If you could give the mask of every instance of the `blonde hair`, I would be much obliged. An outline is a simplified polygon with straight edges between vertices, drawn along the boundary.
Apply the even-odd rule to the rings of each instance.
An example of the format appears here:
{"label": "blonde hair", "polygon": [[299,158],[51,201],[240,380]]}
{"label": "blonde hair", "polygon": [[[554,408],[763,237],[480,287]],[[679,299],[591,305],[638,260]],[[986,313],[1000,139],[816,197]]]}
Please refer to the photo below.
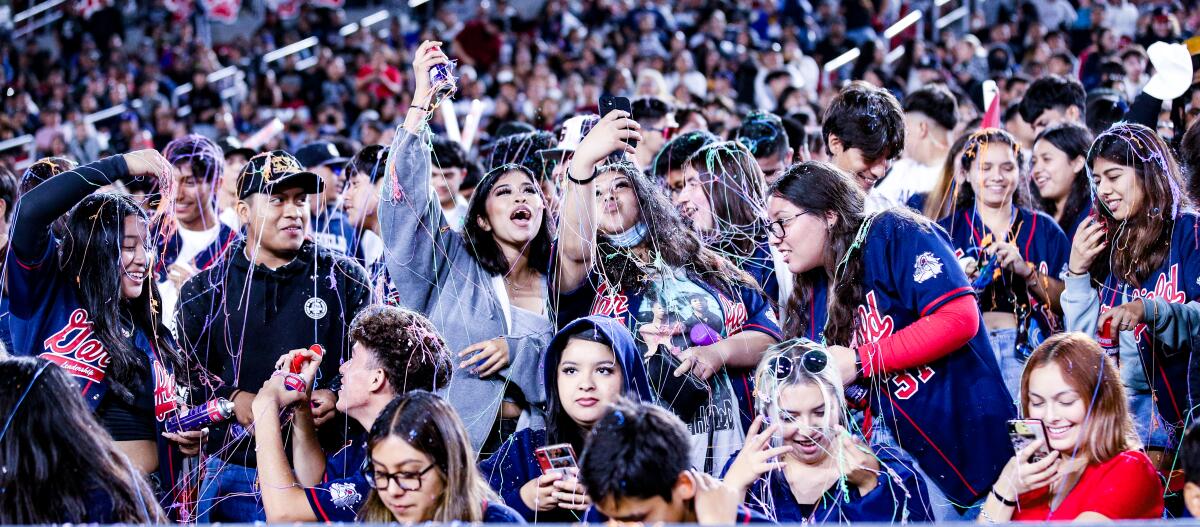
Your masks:
{"label": "blonde hair", "polygon": [[[827,353],[824,346],[805,338],[794,338],[779,343],[768,348],[755,371],[755,393],[756,409],[773,423],[780,423],[778,400],[784,388],[800,385],[817,385],[821,390],[826,407],[824,428],[831,430],[835,424],[845,426],[847,422],[847,406],[842,386],[833,357]],[[827,362],[824,368],[816,374],[807,370],[803,363],[805,354],[811,351],[824,354]]]}
{"label": "blonde hair", "polygon": [[1041,344],[1029,358],[1021,378],[1021,404],[1025,415],[1029,414],[1029,385],[1032,371],[1053,364],[1058,366],[1067,385],[1086,402],[1087,410],[1083,434],[1077,447],[1077,453],[1087,457],[1090,463],[1103,463],[1126,451],[1141,448],[1128,408],[1128,402],[1118,370],[1097,343],[1083,333],[1073,332],[1055,335]]}

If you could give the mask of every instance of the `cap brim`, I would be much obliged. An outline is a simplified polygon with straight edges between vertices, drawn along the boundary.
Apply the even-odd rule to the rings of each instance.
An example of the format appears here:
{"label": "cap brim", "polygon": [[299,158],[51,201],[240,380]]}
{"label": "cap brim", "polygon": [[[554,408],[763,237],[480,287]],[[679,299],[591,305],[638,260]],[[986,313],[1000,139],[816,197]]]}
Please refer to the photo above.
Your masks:
{"label": "cap brim", "polygon": [[334,157],[320,164],[321,166],[332,165],[344,164],[350,161],[350,158],[340,157]]}
{"label": "cap brim", "polygon": [[305,171],[291,174],[281,177],[269,185],[265,187],[264,191],[272,193],[276,191],[291,188],[300,188],[307,194],[321,193],[324,189],[323,179],[313,172]]}

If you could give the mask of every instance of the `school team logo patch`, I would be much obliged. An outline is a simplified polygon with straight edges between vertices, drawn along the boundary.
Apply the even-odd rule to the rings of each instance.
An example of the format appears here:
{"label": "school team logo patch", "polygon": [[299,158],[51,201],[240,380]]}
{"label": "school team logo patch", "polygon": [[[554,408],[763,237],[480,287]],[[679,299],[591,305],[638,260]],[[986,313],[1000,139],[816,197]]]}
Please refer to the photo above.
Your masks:
{"label": "school team logo patch", "polygon": [[935,256],[930,252],[926,252],[919,255],[916,259],[913,278],[916,283],[922,283],[941,274],[943,270],[943,265],[939,258]]}
{"label": "school team logo patch", "polygon": [[331,500],[338,508],[353,509],[361,500],[361,496],[352,483],[334,483],[330,485]]}
{"label": "school team logo patch", "polygon": [[313,297],[306,301],[304,305],[304,313],[310,318],[314,320],[318,320],[324,317],[327,313],[327,305],[321,298]]}

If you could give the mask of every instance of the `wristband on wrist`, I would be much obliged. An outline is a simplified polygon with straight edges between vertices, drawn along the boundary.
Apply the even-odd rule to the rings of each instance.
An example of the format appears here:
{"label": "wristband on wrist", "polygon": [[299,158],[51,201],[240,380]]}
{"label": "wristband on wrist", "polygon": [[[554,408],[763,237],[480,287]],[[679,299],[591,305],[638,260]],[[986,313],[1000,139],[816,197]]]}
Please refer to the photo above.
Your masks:
{"label": "wristband on wrist", "polygon": [[423,111],[427,113],[431,111],[431,109],[427,107],[425,107],[414,105],[410,105],[410,109],[417,109]]}
{"label": "wristband on wrist", "polygon": [[566,173],[567,179],[577,184],[581,185],[585,185],[590,183],[596,179],[598,175],[594,170],[591,176],[585,179],[578,179],[573,176],[569,167]]}
{"label": "wristband on wrist", "polygon": [[1010,500],[1005,498],[999,494],[997,490],[993,487],[991,491],[992,495],[1004,505],[1009,507],[1013,507],[1017,506],[1017,500]]}

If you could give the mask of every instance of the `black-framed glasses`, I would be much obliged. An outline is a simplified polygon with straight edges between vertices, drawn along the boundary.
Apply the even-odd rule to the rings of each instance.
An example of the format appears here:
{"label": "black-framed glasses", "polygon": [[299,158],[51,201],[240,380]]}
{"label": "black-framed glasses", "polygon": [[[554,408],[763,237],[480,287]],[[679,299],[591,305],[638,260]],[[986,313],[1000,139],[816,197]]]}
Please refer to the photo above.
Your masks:
{"label": "black-framed glasses", "polygon": [[421,490],[424,475],[434,468],[436,464],[432,463],[424,469],[418,472],[405,472],[391,473],[376,471],[369,460],[362,468],[362,473],[370,486],[375,489],[382,491],[387,489],[390,483],[394,482],[400,488],[405,491],[414,492]]}
{"label": "black-framed glasses", "polygon": [[[805,371],[815,375],[821,373],[828,365],[828,356],[825,351],[818,349],[810,349],[803,354],[798,361]],[[777,380],[784,380],[790,377],[796,365],[792,358],[784,354],[780,354],[770,359],[769,364]]]}
{"label": "black-framed glasses", "polygon": [[768,227],[771,234],[780,240],[786,236],[786,226],[795,219],[810,213],[811,211],[806,210],[787,218],[781,218],[768,223]]}

